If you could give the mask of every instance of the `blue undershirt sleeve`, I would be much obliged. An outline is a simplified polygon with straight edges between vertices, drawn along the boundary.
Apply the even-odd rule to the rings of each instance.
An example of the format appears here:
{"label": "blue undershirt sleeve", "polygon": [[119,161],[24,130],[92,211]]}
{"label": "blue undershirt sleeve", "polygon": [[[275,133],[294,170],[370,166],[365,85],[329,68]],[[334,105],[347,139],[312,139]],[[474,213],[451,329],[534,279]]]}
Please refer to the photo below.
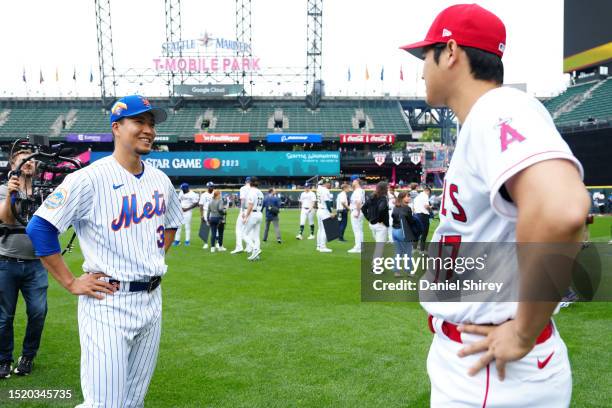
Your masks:
{"label": "blue undershirt sleeve", "polygon": [[32,242],[36,256],[48,256],[61,252],[61,248],[59,240],[59,231],[55,226],[43,218],[35,215],[28,224],[26,228],[26,232]]}

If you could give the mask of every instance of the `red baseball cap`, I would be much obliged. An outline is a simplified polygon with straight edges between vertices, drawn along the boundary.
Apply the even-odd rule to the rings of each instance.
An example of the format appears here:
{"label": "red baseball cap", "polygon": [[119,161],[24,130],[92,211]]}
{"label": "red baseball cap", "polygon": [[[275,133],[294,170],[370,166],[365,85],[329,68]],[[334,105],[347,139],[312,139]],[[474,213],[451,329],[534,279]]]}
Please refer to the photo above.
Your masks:
{"label": "red baseball cap", "polygon": [[496,15],[476,4],[457,4],[449,7],[439,13],[433,22],[426,36],[425,40],[400,47],[418,58],[423,59],[423,48],[438,43],[446,43],[452,39],[462,46],[473,47],[502,57],[505,49],[506,39],[506,32],[504,24]]}

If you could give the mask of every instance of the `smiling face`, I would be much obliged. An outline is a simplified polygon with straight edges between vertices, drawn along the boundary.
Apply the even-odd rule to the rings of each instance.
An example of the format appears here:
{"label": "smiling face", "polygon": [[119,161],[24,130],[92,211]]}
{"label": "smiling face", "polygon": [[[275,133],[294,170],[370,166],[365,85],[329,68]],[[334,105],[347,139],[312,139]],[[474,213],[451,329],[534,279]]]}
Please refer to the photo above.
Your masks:
{"label": "smiling face", "polygon": [[139,115],[131,117],[127,117],[113,123],[112,128],[115,139],[115,149],[125,151],[123,152],[139,155],[144,155],[150,153],[153,145],[154,140],[156,135],[154,119],[152,113],[146,112]]}

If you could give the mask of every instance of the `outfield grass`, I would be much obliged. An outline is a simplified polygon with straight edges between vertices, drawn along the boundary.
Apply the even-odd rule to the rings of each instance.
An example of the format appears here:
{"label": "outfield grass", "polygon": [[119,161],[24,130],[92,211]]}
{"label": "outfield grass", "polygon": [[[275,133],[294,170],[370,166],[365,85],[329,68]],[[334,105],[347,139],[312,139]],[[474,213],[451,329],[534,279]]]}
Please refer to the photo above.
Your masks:
{"label": "outfield grass", "polygon": [[[417,303],[360,303],[360,257],[345,253],[352,243],[330,242],[333,253],[321,254],[315,251],[315,241],[296,241],[298,213],[289,209],[280,214],[284,242],[279,246],[274,239],[264,244],[261,262],[247,262],[246,256],[204,251],[196,237],[192,246],[173,248],[168,256],[169,271],[164,280],[164,320],[159,360],[146,400],[146,407],[291,407],[295,406],[424,407],[429,405],[429,388],[425,360],[431,337],[426,325],[426,315]],[[583,303],[563,310],[555,320],[569,348],[574,378],[573,407],[609,407],[609,394],[612,387],[612,356],[610,334],[612,305],[605,303]],[[81,401],[79,377],[79,345],[76,318],[76,298],[51,281],[49,291],[49,311],[42,343],[33,374],[24,378],[14,376],[0,383],[1,396],[9,389],[71,389],[77,396],[69,405],[56,402],[18,403],[23,407],[72,406]],[[592,240],[609,241],[612,218],[597,217],[591,229]],[[24,304],[20,302],[15,324],[18,354],[25,325]],[[227,248],[233,249],[235,211],[229,217]],[[78,271],[82,260],[78,250],[67,258],[72,271]],[[194,220],[193,237],[198,232]],[[8,401],[0,399],[0,407]]]}

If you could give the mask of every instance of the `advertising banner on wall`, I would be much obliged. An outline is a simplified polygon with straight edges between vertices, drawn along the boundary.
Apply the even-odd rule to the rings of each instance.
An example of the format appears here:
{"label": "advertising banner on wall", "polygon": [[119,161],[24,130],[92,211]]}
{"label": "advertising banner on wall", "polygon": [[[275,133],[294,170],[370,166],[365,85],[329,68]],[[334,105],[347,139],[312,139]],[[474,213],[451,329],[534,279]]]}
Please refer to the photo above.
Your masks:
{"label": "advertising banner on wall", "polygon": [[266,141],[269,143],[322,143],[322,134],[293,133],[271,133],[266,136]]}
{"label": "advertising banner on wall", "polygon": [[[340,153],[336,151],[322,152],[317,152],[153,152],[143,157],[143,161],[148,165],[154,166],[170,176],[311,176],[315,175],[326,176],[334,176],[340,174]],[[111,154],[111,152],[92,152],[91,158],[92,162]]]}
{"label": "advertising banner on wall", "polygon": [[86,134],[66,134],[66,141],[71,142],[95,143],[104,142],[112,142],[113,140],[112,133],[90,133]]}
{"label": "advertising banner on wall", "polygon": [[359,144],[364,143],[391,143],[391,144],[395,142],[395,134],[380,133],[368,134],[363,134],[357,133],[355,134],[339,134],[340,143],[355,143]]}
{"label": "advertising banner on wall", "polygon": [[218,85],[188,85],[182,84],[174,86],[174,92],[178,94],[190,96],[221,96],[238,95],[243,91],[243,87],[240,85],[226,85],[222,84]]}
{"label": "advertising banner on wall", "polygon": [[194,143],[249,143],[250,139],[250,133],[202,133],[200,134],[194,134]]}

